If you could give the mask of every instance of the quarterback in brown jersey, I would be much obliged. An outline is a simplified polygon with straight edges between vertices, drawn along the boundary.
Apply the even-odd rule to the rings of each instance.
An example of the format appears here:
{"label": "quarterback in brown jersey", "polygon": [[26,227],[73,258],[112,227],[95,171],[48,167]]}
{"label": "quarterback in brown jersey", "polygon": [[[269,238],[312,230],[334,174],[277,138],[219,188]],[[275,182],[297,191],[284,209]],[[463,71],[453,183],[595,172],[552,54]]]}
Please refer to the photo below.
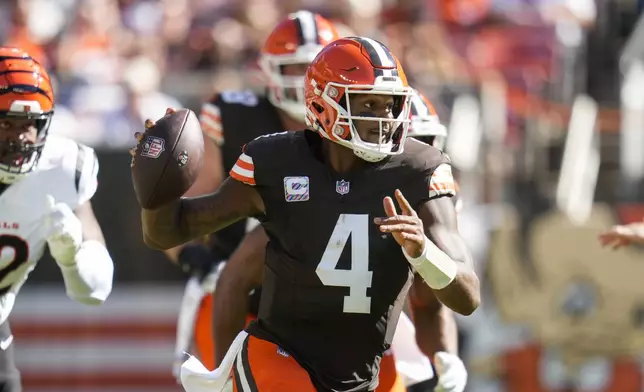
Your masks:
{"label": "quarterback in brown jersey", "polygon": [[[202,105],[199,118],[205,141],[204,166],[196,182],[185,196],[197,196],[215,191],[235,164],[242,146],[261,135],[290,130],[300,130],[304,128],[304,74],[307,67],[324,46],[339,37],[332,23],[318,14],[303,10],[288,15],[278,23],[266,39],[259,55],[259,62],[263,76],[267,83],[266,95],[259,95],[250,90],[227,90],[218,93]],[[178,319],[175,353],[177,359],[173,371],[178,375],[182,353],[192,346],[205,366],[213,370],[215,366],[215,345],[219,343],[213,339],[213,291],[218,277],[218,273],[236,249],[248,230],[257,223],[252,219],[243,219],[228,227],[213,234],[205,241],[197,241],[167,250],[166,254],[182,268],[190,277],[186,287]],[[254,287],[250,294],[246,292],[239,300],[247,304],[242,321],[256,318],[261,287]],[[226,349],[235,335],[226,344]]]}
{"label": "quarterback in brown jersey", "polygon": [[305,82],[308,131],[262,136],[247,144],[223,185],[214,193],[200,197],[185,197],[154,210],[142,209],[144,240],[152,248],[167,249],[218,230],[248,216],[259,219],[268,237],[262,295],[258,319],[236,338],[217,372],[226,375],[232,369],[235,391],[371,391],[377,388],[380,359],[389,347],[407,294],[416,272],[443,304],[464,316],[473,312],[480,302],[479,283],[469,254],[457,230],[454,206],[448,198],[455,194],[449,160],[440,150],[407,137],[411,91],[399,62],[385,45],[369,38],[353,37],[334,41],[323,49],[307,70]]}
{"label": "quarterback in brown jersey", "polygon": [[[413,324],[402,314],[397,327],[391,350],[385,352],[380,367],[378,391],[405,391],[404,384],[412,391],[430,391],[435,389],[444,392],[462,392],[467,382],[467,372],[463,363],[458,356],[458,333],[453,313],[441,304],[422,281],[416,281],[411,292],[410,308],[413,313]],[[260,225],[251,231],[228,260],[218,279],[214,315],[214,327],[217,345],[217,363],[221,360],[236,336],[248,320],[246,316],[253,304],[245,298],[247,293],[261,286],[264,274],[265,247],[268,240]],[[440,121],[429,99],[415,90],[410,100],[411,121],[408,135],[440,149],[444,147],[447,131]],[[403,361],[402,368],[396,371],[396,361]],[[433,371],[430,360],[436,365]],[[415,371],[406,373],[412,366]]]}

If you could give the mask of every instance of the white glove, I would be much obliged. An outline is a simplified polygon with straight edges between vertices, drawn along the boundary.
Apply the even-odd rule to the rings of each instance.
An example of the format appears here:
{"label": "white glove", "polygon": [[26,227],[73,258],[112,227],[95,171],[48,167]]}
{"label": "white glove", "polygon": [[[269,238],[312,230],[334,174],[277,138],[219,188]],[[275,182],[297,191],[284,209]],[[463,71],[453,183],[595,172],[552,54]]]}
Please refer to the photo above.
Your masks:
{"label": "white glove", "polygon": [[72,266],[75,262],[75,257],[83,242],[82,224],[68,205],[64,203],[56,203],[52,195],[46,195],[46,202],[47,214],[45,218],[46,238],[52,257],[62,266]]}
{"label": "white glove", "polygon": [[434,390],[436,392],[463,392],[467,383],[467,371],[463,362],[458,356],[444,352],[437,352],[434,356],[434,364],[438,377],[437,385]]}

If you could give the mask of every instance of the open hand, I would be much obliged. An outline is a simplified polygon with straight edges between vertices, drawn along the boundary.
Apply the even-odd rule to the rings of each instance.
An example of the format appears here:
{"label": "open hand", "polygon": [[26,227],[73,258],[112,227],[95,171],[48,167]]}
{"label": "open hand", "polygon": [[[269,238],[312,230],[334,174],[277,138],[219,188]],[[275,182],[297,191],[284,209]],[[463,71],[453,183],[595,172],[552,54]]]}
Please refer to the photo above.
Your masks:
{"label": "open hand", "polygon": [[383,204],[387,218],[375,218],[374,223],[378,225],[381,232],[387,233],[391,233],[396,242],[403,248],[407,255],[413,258],[419,257],[423,251],[426,239],[424,231],[424,226],[417,214],[405,198],[400,190],[395,190],[395,197],[401,209],[401,214],[398,215],[393,201],[391,197],[384,197]]}
{"label": "open hand", "polygon": [[610,246],[614,249],[616,249],[636,243],[644,244],[644,221],[623,225],[614,226],[609,230],[599,235],[599,239],[603,247],[604,246]]}

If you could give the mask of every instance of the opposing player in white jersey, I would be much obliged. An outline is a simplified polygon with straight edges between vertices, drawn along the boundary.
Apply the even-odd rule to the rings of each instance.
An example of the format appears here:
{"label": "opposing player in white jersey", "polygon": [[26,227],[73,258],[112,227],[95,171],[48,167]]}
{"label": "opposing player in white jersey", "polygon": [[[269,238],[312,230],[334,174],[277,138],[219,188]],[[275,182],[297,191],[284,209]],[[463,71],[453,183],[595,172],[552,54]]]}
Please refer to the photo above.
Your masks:
{"label": "opposing player in white jersey", "polygon": [[68,296],[78,302],[90,305],[98,305],[105,301],[112,289],[113,263],[104,243],[102,231],[94,215],[90,201],[97,188],[98,161],[93,150],[62,137],[48,136],[48,128],[54,112],[54,97],[50,79],[45,69],[25,52],[19,48],[0,47],[0,392],[21,392],[20,376],[13,359],[12,336],[8,321],[17,294],[47,247],[61,270]]}

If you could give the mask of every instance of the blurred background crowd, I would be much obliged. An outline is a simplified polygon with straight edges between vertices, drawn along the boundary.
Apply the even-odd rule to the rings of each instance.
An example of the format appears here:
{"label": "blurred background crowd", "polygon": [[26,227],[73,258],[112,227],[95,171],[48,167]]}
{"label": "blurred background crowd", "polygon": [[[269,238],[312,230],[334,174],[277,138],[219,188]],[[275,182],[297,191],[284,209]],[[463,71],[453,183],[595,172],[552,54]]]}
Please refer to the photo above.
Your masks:
{"label": "blurred background crowd", "polygon": [[114,294],[102,309],[82,309],[66,299],[55,264],[42,261],[20,296],[12,320],[17,338],[17,355],[27,391],[179,391],[170,373],[176,315],[186,278],[161,255],[142,246],[137,205],[131,189],[127,151],[146,118],[160,118],[167,107],[199,108],[216,90],[249,89],[262,93],[263,79],[255,60],[263,41],[281,17],[300,8],[318,12],[337,24],[342,33],[368,36],[384,42],[400,58],[412,84],[430,98],[450,133],[447,149],[457,169],[463,200],[460,228],[473,249],[484,284],[484,304],[473,316],[459,319],[462,334],[461,351],[470,372],[470,392],[644,392],[644,283],[644,262],[638,249],[615,252],[599,248],[595,236],[603,228],[644,218],[642,177],[644,173],[644,26],[639,21],[644,2],[637,0],[0,0],[0,44],[23,47],[51,70],[56,82],[57,105],[51,132],[66,135],[97,148],[101,169],[94,208],[117,267]]}

